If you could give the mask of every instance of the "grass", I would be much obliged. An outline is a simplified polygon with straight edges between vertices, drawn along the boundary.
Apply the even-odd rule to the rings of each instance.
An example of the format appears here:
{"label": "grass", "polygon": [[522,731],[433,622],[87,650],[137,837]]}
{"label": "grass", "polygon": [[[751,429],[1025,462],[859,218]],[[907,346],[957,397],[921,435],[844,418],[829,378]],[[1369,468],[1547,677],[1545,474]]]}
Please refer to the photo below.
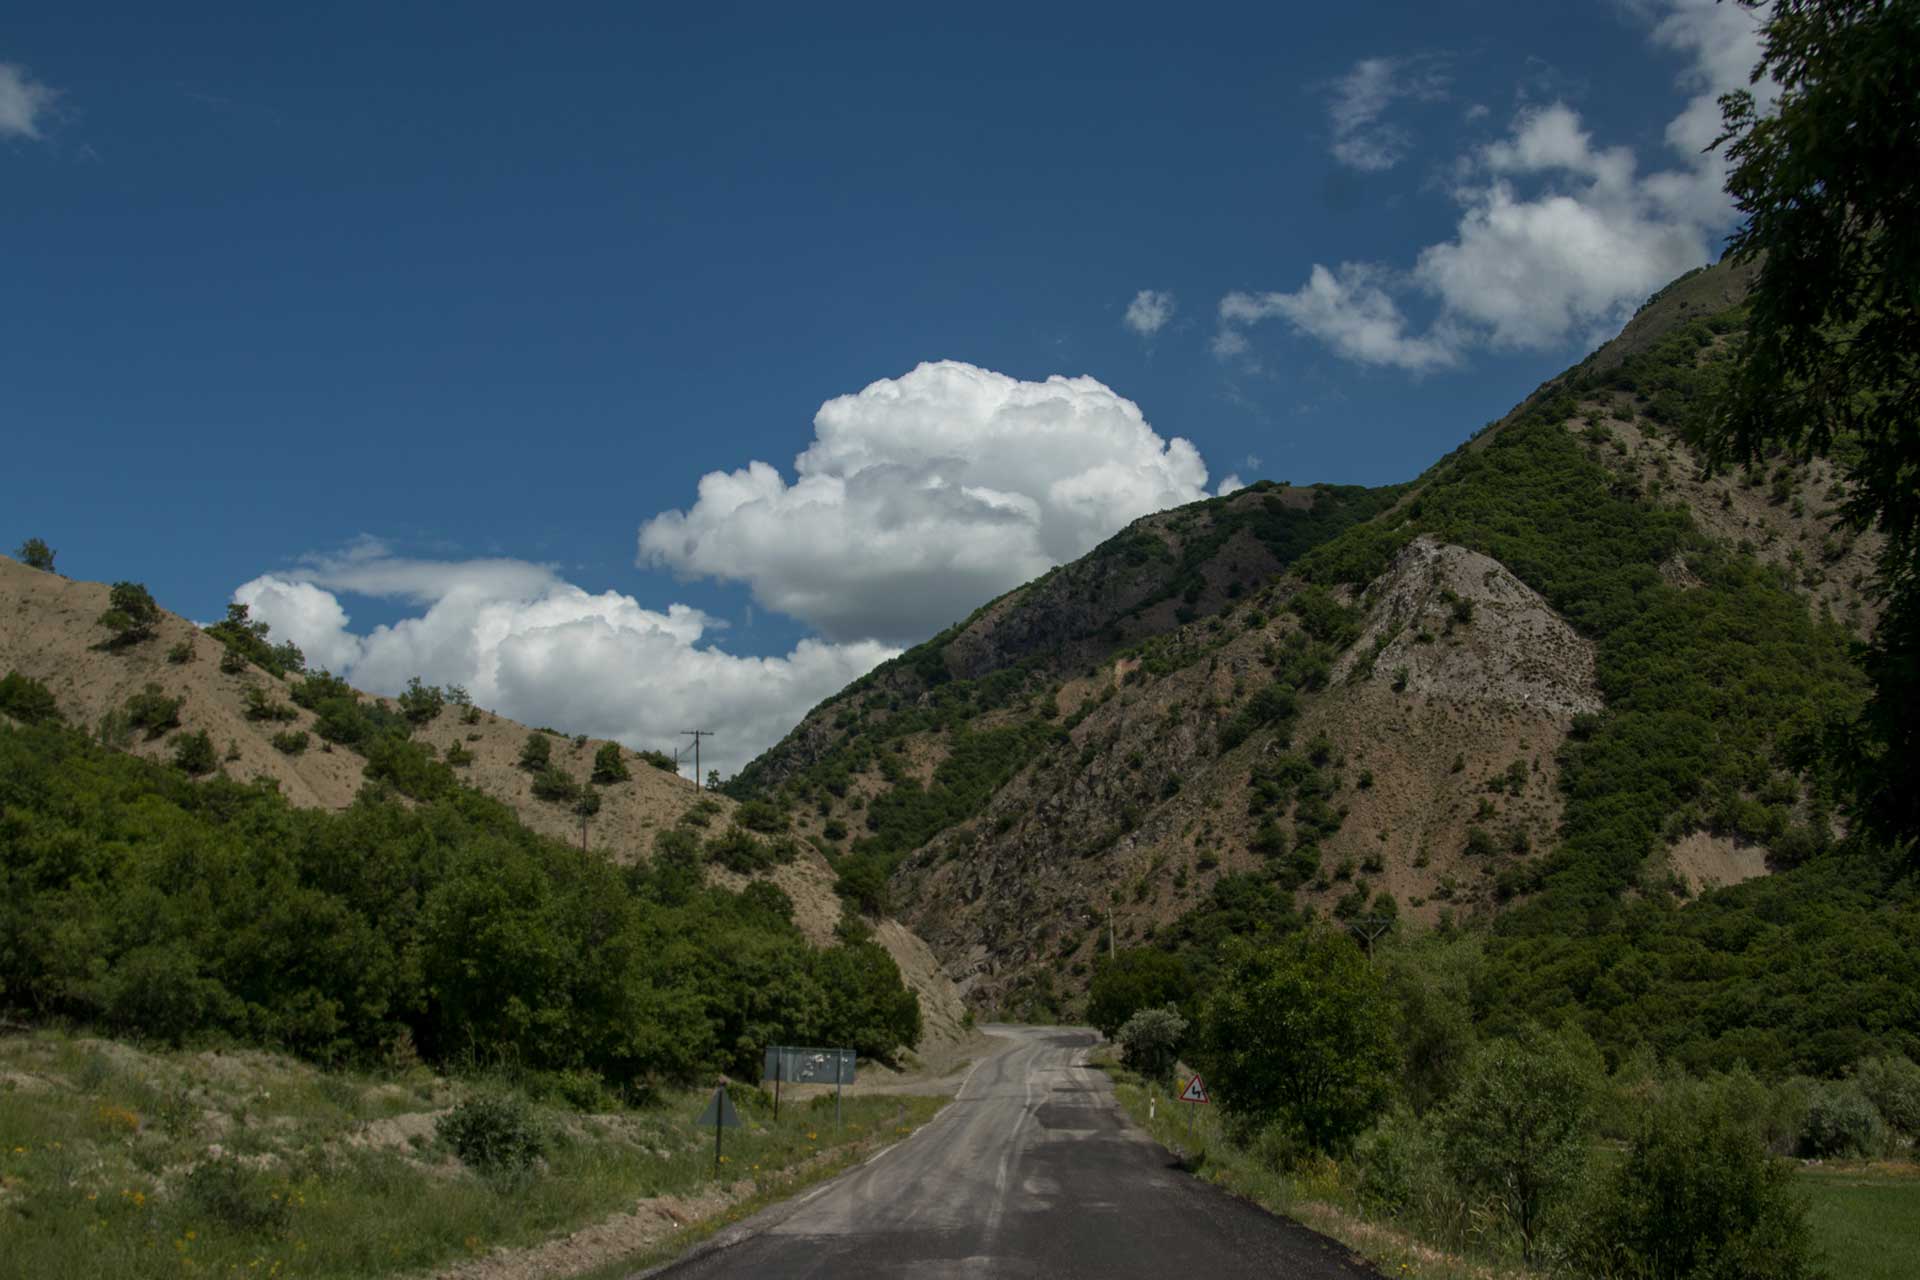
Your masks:
{"label": "grass", "polygon": [[1810,1217],[1816,1248],[1821,1252],[1825,1268],[1834,1280],[1910,1280],[1920,1263],[1920,1166],[1880,1164],[1848,1168],[1825,1168],[1803,1171],[1798,1183],[1810,1199]]}
{"label": "grass", "polygon": [[[546,1160],[525,1174],[483,1177],[465,1168],[437,1138],[433,1123],[466,1089],[417,1067],[383,1077],[324,1072],[266,1053],[147,1052],[54,1031],[0,1040],[0,1277],[68,1278],[233,1275],[369,1276],[429,1268],[504,1246],[528,1245],[656,1196],[696,1196],[716,1186],[711,1135],[694,1126],[705,1091],[667,1091],[656,1106],[585,1115],[560,1106],[535,1106],[547,1139]],[[727,1132],[720,1182],[748,1205],[786,1194],[925,1122],[942,1104],[937,1098],[847,1098],[843,1130],[832,1129],[832,1106],[785,1106],[777,1124],[756,1097],[742,1107],[744,1128]]]}
{"label": "grass", "polygon": [[1445,1250],[1395,1225],[1365,1218],[1343,1182],[1341,1167],[1329,1159],[1294,1174],[1279,1172],[1256,1153],[1233,1143],[1223,1131],[1215,1107],[1177,1103],[1168,1090],[1147,1085],[1135,1072],[1095,1059],[1114,1078],[1117,1097],[1133,1121],[1181,1158],[1189,1173],[1337,1240],[1397,1280],[1532,1280],[1533,1273],[1511,1263]]}

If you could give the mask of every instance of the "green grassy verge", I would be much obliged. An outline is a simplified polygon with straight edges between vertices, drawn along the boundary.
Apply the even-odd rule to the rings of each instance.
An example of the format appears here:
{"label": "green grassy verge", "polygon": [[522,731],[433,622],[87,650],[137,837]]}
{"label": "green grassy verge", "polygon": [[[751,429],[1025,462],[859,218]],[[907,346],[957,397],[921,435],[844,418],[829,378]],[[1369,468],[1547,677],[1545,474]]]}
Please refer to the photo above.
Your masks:
{"label": "green grassy verge", "polygon": [[[0,1277],[42,1280],[203,1275],[346,1277],[417,1271],[503,1247],[528,1245],[659,1196],[697,1197],[715,1187],[712,1137],[693,1125],[706,1093],[672,1090],[653,1107],[592,1114],[544,1104],[534,1110],[547,1139],[545,1160],[520,1176],[481,1177],[463,1166],[436,1136],[435,1121],[467,1088],[418,1068],[377,1076],[325,1073],[289,1058],[263,1053],[147,1053],[113,1042],[42,1031],[0,1039]],[[744,1128],[727,1132],[720,1182],[749,1204],[789,1193],[900,1136],[938,1111],[941,1099],[849,1097],[842,1130],[833,1129],[832,1103],[784,1107],[778,1122],[754,1099],[743,1110]],[[194,1172],[210,1166],[227,1171],[221,1179]]]}
{"label": "green grassy verge", "polygon": [[1424,1240],[1396,1226],[1367,1219],[1342,1181],[1340,1167],[1331,1160],[1297,1173],[1279,1173],[1257,1154],[1231,1142],[1222,1130],[1214,1107],[1177,1103],[1166,1089],[1149,1086],[1136,1074],[1114,1064],[1095,1062],[1114,1078],[1118,1100],[1133,1121],[1182,1158],[1191,1174],[1335,1239],[1373,1263],[1388,1276],[1410,1280],[1533,1280],[1534,1273],[1512,1264],[1482,1256],[1470,1257]]}
{"label": "green grassy verge", "polygon": [[856,1166],[932,1119],[949,1099],[917,1096],[897,1096],[887,1099],[866,1099],[897,1103],[900,1109],[892,1118],[899,1122],[891,1126],[876,1126],[871,1134],[837,1146],[819,1158],[755,1179],[753,1193],[718,1213],[703,1218],[644,1251],[578,1274],[575,1280],[620,1280],[640,1270],[670,1261],[727,1228]]}
{"label": "green grassy verge", "polygon": [[1803,1172],[1798,1184],[1808,1194],[1814,1241],[1832,1280],[1908,1280],[1920,1265],[1920,1167],[1910,1164],[1814,1169]]}

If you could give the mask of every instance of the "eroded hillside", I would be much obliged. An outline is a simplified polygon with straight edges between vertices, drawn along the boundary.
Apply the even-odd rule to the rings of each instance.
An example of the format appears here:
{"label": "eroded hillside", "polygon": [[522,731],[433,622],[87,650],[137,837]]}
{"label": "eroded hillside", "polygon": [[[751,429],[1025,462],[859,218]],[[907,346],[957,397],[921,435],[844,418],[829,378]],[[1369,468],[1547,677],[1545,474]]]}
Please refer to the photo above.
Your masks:
{"label": "eroded hillside", "polygon": [[1682,279],[1654,298],[1618,338],[1400,490],[1352,491],[1268,487],[1151,517],[847,689],[742,775],[741,793],[776,797],[871,906],[888,901],[928,939],[976,1003],[1019,1011],[1069,1008],[1110,935],[1121,946],[1194,935],[1210,918],[1298,910],[1345,917],[1489,918],[1518,910],[1513,928],[1552,930],[1638,897],[1685,895],[1803,860],[1834,836],[1824,784],[1789,762],[1790,736],[1860,696],[1845,638],[1872,626],[1871,541],[1836,530],[1831,474],[1784,458],[1763,471],[1713,474],[1698,449],[1724,354],[1743,322],[1744,276],[1721,266]]}

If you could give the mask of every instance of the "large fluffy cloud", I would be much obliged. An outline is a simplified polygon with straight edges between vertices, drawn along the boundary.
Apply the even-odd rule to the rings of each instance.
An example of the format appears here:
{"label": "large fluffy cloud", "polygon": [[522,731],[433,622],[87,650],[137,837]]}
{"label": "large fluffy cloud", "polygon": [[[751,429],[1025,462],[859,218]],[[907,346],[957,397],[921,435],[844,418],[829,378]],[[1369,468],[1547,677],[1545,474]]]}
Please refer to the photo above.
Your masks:
{"label": "large fluffy cloud", "polygon": [[1190,441],[1159,437],[1134,404],[1088,376],[1028,382],[967,364],[945,360],[824,403],[815,418],[815,440],[795,461],[792,484],[765,461],[702,477],[693,507],[656,516],[639,531],[639,562],[691,575],[748,583],[760,604],[807,622],[833,641],[873,638],[902,643],[922,639],[986,600],[1084,552],[1138,516],[1206,496],[1207,467]]}
{"label": "large fluffy cloud", "polygon": [[[1718,94],[1743,87],[1760,51],[1756,16],[1741,6],[1705,0],[1649,0],[1635,7],[1650,23],[1653,42],[1689,57],[1681,83],[1693,96],[1666,129],[1669,165],[1646,174],[1629,148],[1597,146],[1576,111],[1562,102],[1520,112],[1504,137],[1460,158],[1453,194],[1461,210],[1452,238],[1422,249],[1411,269],[1397,271],[1378,263],[1315,264],[1306,283],[1291,291],[1232,293],[1221,301],[1215,350],[1228,358],[1246,350],[1245,327],[1275,317],[1355,361],[1421,371],[1455,362],[1473,346],[1540,349],[1596,340],[1617,329],[1647,294],[1676,275],[1711,259],[1713,239],[1732,223],[1723,156],[1704,152],[1719,127]],[[1364,107],[1384,72],[1363,62],[1351,78],[1356,102]],[[1433,316],[1421,326],[1410,322],[1403,300],[1421,299]]]}
{"label": "large fluffy cloud", "polygon": [[[479,703],[515,719],[616,739],[636,748],[673,749],[683,728],[711,728],[717,733],[702,758],[728,774],[780,738],[807,710],[897,651],[873,641],[836,644],[807,639],[783,657],[745,657],[729,654],[710,641],[717,620],[682,604],[657,612],[618,592],[588,593],[541,566],[510,560],[443,562],[412,560],[363,549],[354,554],[311,562],[296,572],[258,576],[233,594],[273,628],[272,637],[293,639],[310,659],[375,692],[396,693],[416,674],[430,683],[463,684]],[[361,634],[351,632],[336,590],[426,605],[423,613]]]}

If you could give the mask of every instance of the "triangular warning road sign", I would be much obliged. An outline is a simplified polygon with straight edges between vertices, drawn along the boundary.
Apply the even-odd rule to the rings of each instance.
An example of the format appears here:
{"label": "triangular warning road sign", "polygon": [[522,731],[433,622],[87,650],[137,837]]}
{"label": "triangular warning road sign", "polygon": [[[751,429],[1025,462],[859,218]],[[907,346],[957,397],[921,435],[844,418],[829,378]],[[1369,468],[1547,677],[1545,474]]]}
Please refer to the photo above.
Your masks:
{"label": "triangular warning road sign", "polygon": [[1206,1104],[1211,1102],[1201,1076],[1197,1074],[1188,1081],[1178,1099],[1184,1102]]}
{"label": "triangular warning road sign", "polygon": [[696,1122],[701,1127],[725,1127],[734,1128],[741,1127],[739,1115],[724,1087],[718,1087],[708,1105]]}

